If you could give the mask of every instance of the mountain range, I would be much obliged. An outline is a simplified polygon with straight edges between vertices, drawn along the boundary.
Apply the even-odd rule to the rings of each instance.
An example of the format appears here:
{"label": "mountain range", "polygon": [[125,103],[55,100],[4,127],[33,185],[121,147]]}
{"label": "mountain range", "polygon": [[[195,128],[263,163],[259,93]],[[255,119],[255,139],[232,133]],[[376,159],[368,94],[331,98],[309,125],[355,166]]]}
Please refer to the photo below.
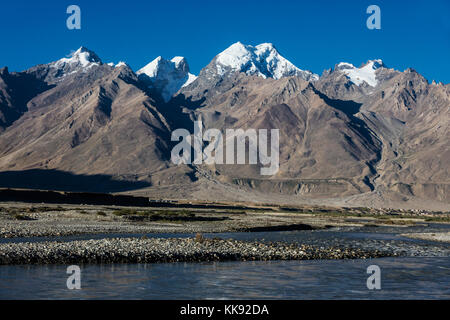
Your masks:
{"label": "mountain range", "polygon": [[[104,63],[94,52],[82,47],[66,58],[20,72],[10,72],[7,67],[0,69],[0,187],[12,187],[103,192],[121,192],[167,199],[190,199],[282,203],[321,203],[334,205],[449,209],[450,200],[449,159],[450,85],[428,81],[413,69],[400,71],[387,67],[381,59],[370,60],[358,68],[347,62],[340,62],[320,75],[298,68],[282,56],[273,44],[247,45],[237,42],[217,55],[197,76],[193,75],[185,58],[176,56],[170,60],[159,57],[135,72],[125,63]],[[172,147],[171,134],[176,128],[185,128],[192,132],[194,120],[201,120],[205,129],[280,129],[280,170],[272,177],[261,177],[258,165],[175,165],[169,160]],[[94,184],[91,177],[99,177]]]}

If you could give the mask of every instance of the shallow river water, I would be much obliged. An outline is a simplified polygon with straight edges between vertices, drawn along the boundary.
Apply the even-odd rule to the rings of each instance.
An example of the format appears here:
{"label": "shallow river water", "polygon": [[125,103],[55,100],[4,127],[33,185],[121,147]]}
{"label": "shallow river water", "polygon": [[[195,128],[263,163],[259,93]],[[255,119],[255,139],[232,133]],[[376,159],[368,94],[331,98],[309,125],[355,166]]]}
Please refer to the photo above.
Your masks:
{"label": "shallow river water", "polygon": [[[376,228],[372,229],[338,228],[333,230],[321,231],[309,231],[217,234],[206,236],[249,240],[284,241],[315,244],[353,246],[372,248],[376,247],[401,253],[403,257],[362,260],[318,261],[233,262],[154,264],[81,265],[81,290],[68,290],[66,284],[67,276],[66,272],[67,266],[58,265],[50,266],[0,266],[0,299],[450,299],[450,244],[410,239],[400,236],[400,231],[394,228]],[[371,265],[378,265],[381,270],[381,290],[368,290],[366,283],[368,276],[367,267]],[[450,227],[437,225],[424,227],[428,231],[444,231]],[[401,232],[422,232],[420,227],[403,228]],[[187,235],[164,234],[147,236],[168,237],[191,236]],[[44,239],[10,239],[6,241],[41,241]],[[92,238],[92,236],[74,236],[65,240]],[[96,235],[100,238],[107,236],[111,237],[119,235]],[[120,235],[124,237],[139,236],[141,235]]]}
{"label": "shallow river water", "polygon": [[[81,266],[81,290],[68,290],[66,286],[66,266],[0,266],[0,299],[450,299],[450,257],[403,257],[366,260],[324,261],[251,262],[152,264],[91,265]],[[377,264],[381,270],[381,290],[372,291],[366,288],[367,266]]]}

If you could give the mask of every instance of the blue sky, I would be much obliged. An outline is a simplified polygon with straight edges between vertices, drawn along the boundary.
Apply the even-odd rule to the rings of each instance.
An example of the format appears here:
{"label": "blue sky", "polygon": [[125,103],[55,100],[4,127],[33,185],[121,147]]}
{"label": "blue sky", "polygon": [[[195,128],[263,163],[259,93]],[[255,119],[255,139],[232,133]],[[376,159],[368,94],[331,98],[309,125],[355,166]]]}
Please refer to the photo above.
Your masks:
{"label": "blue sky", "polygon": [[[7,66],[14,71],[20,71],[37,64],[57,60],[83,45],[96,52],[104,62],[117,62],[124,59],[135,71],[160,55],[168,59],[178,55],[187,57],[193,73],[198,74],[199,70],[210,62],[213,57],[236,41],[254,45],[264,42],[272,42],[284,56],[300,68],[307,69],[319,74],[341,61],[349,62],[358,66],[370,59],[381,58],[390,67],[400,70],[412,67],[429,79],[450,83],[450,0],[413,0],[409,1],[379,0],[318,0],[310,1],[288,0],[230,0],[226,1],[208,0],[176,0],[172,1],[138,0],[117,1],[53,0],[27,1],[1,1],[0,8],[1,15],[0,26],[2,37],[0,56],[0,66]],[[82,15],[82,29],[73,31],[66,29],[66,8],[72,4],[80,5]],[[376,3],[381,9],[381,30],[369,30],[366,26],[366,7]]]}

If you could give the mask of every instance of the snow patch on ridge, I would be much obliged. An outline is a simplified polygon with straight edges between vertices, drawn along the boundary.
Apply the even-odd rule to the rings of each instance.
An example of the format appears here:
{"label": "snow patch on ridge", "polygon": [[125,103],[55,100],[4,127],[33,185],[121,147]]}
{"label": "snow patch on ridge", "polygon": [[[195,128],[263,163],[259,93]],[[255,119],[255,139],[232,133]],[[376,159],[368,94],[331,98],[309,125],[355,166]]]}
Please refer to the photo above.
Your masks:
{"label": "snow patch on ridge", "polygon": [[112,66],[110,67],[118,68],[123,66],[127,66],[127,63],[126,63],[122,61],[118,62],[120,63],[115,64],[112,62],[111,62],[106,65]]}
{"label": "snow patch on ridge", "polygon": [[197,76],[194,75],[190,73],[188,73],[188,78],[185,83],[184,83],[182,87],[186,87],[187,86],[193,82],[197,79]]}
{"label": "snow patch on ridge", "polygon": [[353,64],[342,62],[338,64],[336,70],[337,70],[343,73],[355,84],[359,86],[365,82],[370,86],[375,87],[378,85],[378,81],[376,78],[376,72],[379,68],[384,67],[382,60],[379,59],[375,60],[371,60],[365,65],[360,68],[356,68]]}

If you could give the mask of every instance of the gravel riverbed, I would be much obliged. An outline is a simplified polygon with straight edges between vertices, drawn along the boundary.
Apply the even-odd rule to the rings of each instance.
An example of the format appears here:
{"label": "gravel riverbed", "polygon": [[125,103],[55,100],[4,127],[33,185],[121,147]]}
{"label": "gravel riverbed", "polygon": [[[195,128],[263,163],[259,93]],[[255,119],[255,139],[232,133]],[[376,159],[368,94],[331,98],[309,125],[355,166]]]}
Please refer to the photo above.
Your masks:
{"label": "gravel riverbed", "polygon": [[[398,256],[450,256],[450,247],[440,235],[449,231],[448,224],[433,224],[418,216],[402,219],[389,216],[347,216],[284,212],[201,210],[182,211],[161,209],[156,211],[139,209],[86,206],[82,208],[70,207],[31,207],[19,204],[0,207],[0,264],[54,264],[183,262],[335,259],[357,259]],[[199,241],[193,238],[195,232],[207,235]],[[432,236],[424,237],[425,232]]]}
{"label": "gravel riverbed", "polygon": [[450,243],[450,232],[439,232],[435,233],[416,233],[404,234],[403,236],[409,237],[409,238],[426,240],[443,242]]}
{"label": "gravel riverbed", "polygon": [[384,251],[375,250],[369,251],[358,249],[329,247],[327,248],[283,243],[283,242],[266,243],[216,239],[204,239],[200,241],[193,239],[155,239],[118,238],[108,239],[65,242],[13,243],[0,244],[0,264],[58,264],[109,263],[142,263],[232,261],[300,260],[323,259],[361,259],[392,256],[397,254]]}

